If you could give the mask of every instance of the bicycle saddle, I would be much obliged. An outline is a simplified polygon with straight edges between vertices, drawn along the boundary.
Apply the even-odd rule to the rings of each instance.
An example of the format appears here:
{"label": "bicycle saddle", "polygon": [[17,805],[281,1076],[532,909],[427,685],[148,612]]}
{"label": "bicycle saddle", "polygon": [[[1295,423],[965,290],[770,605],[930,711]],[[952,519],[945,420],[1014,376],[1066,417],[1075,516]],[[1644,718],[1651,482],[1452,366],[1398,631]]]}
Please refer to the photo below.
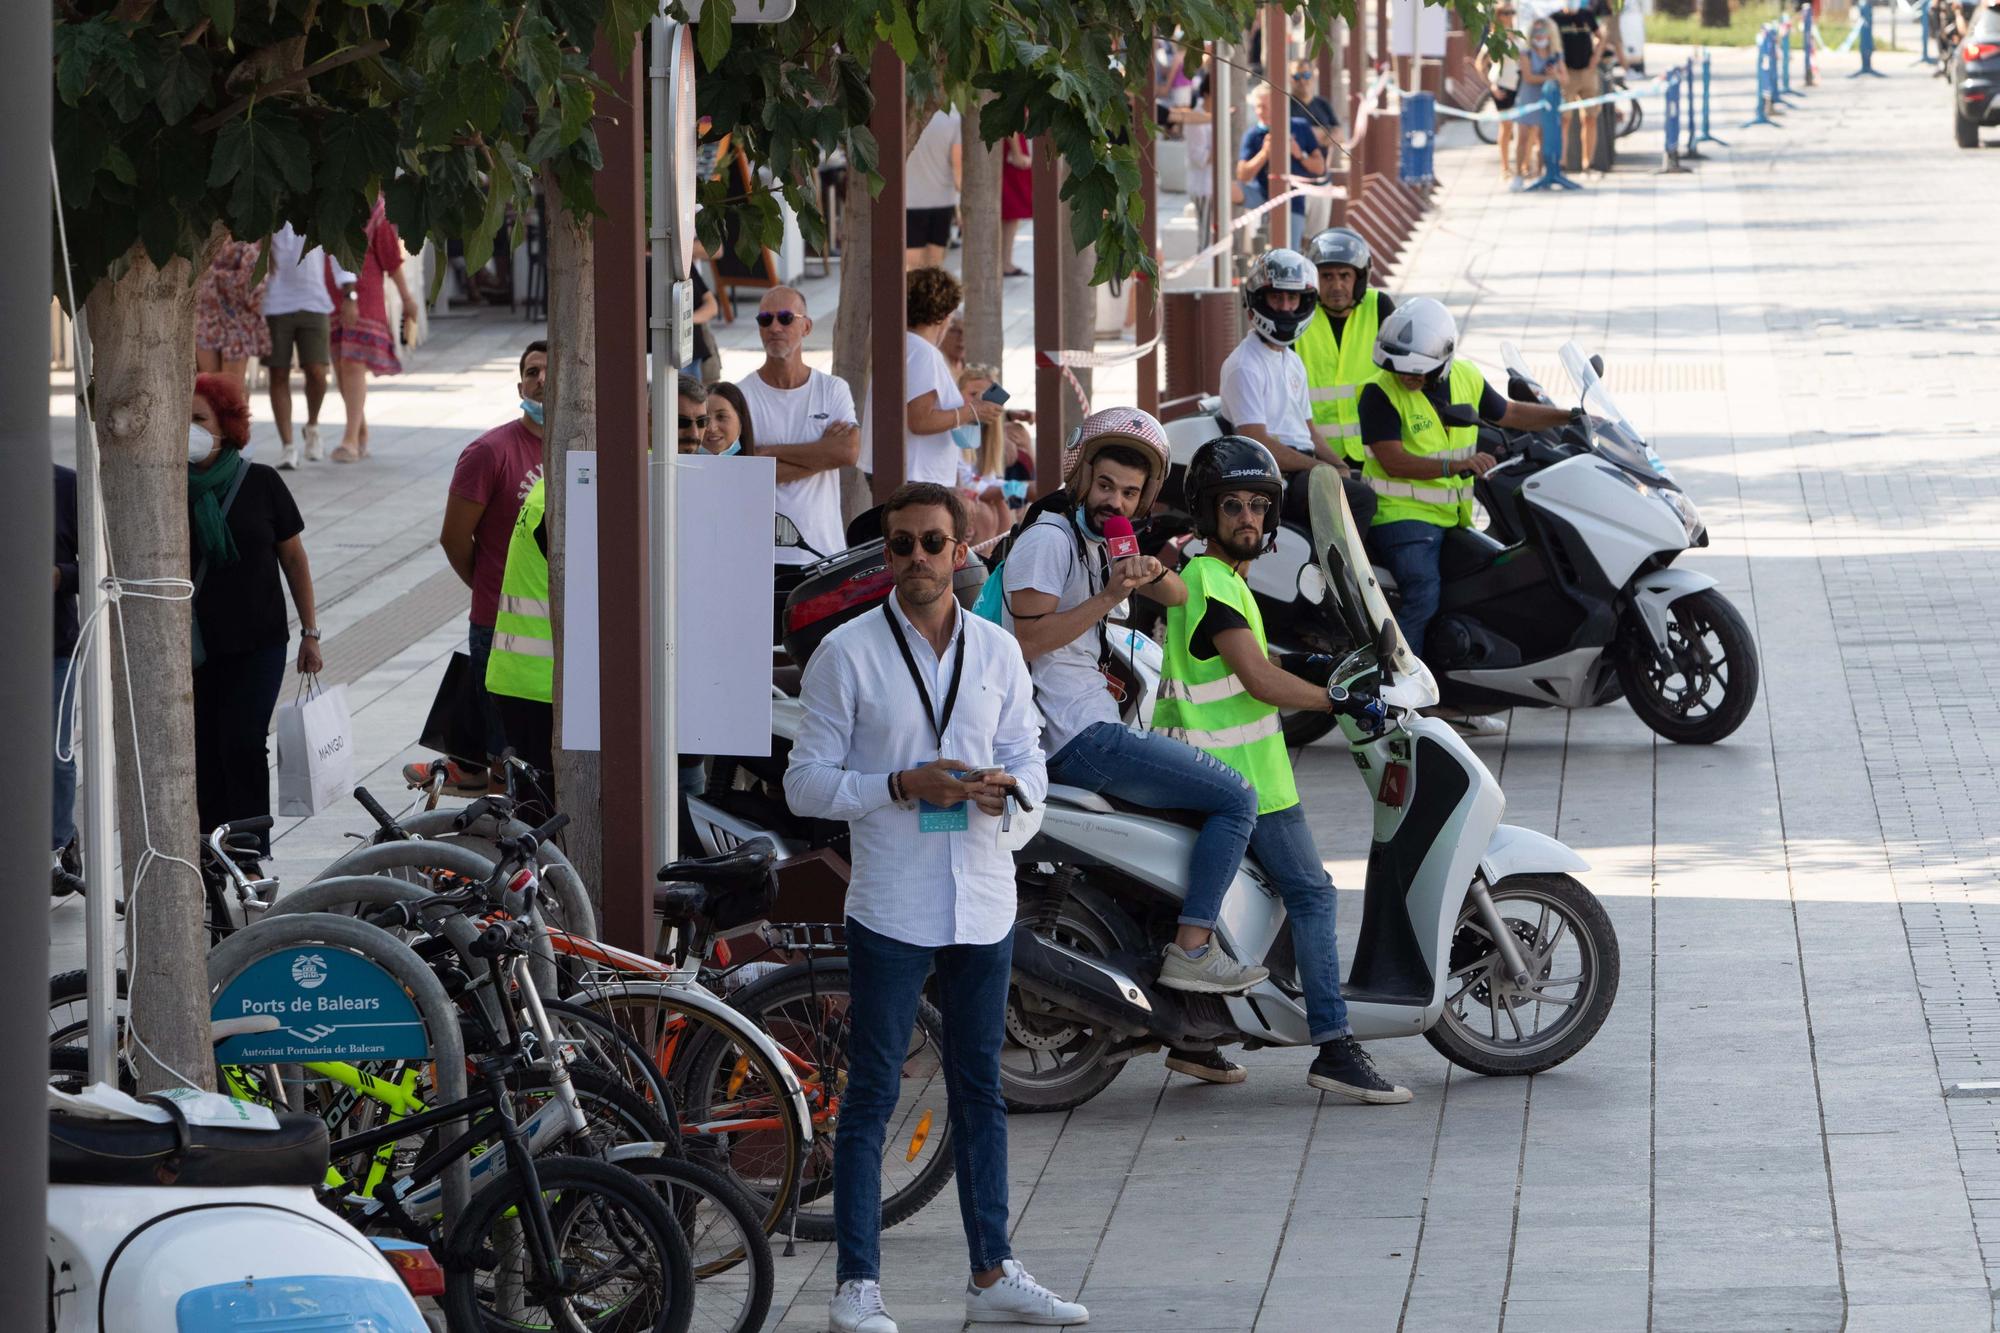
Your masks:
{"label": "bicycle saddle", "polygon": [[726,930],[759,918],[776,902],[775,847],[768,839],[757,838],[718,856],[683,860],[662,867],[658,876],[666,882],[655,888],[654,904],[657,912],[674,919],[705,918],[717,929]]}
{"label": "bicycle saddle", "polygon": [[769,839],[760,837],[748,841],[733,849],[712,857],[684,859],[662,866],[655,877],[661,882],[676,881],[719,887],[759,880],[769,873],[776,859],[776,848]]}

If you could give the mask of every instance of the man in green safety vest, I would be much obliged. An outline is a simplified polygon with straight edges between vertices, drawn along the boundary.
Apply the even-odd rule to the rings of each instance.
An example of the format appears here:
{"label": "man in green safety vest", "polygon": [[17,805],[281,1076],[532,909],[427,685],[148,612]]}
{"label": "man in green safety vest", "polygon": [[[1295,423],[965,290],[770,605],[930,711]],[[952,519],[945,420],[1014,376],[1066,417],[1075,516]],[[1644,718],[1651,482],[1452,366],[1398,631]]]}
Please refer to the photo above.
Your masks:
{"label": "man in green safety vest", "polygon": [[1242,573],[1275,540],[1285,480],[1272,453],[1256,440],[1234,434],[1205,443],[1186,468],[1186,507],[1207,547],[1180,570],[1187,600],[1167,609],[1162,677],[1154,719],[1155,728],[1208,753],[1240,773],[1255,788],[1258,811],[1248,850],[1285,900],[1312,1041],[1321,1048],[1308,1073],[1309,1085],[1366,1103],[1407,1103],[1412,1094],[1382,1078],[1352,1032],[1340,987],[1334,888],[1316,849],[1300,803],[1279,719],[1280,709],[1333,711],[1330,691],[1271,662],[1259,610]]}
{"label": "man in green safety vest", "polygon": [[545,789],[553,794],[553,675],[555,644],[551,613],[545,513],[545,479],[538,478],[522,502],[509,543],[485,680],[487,691],[494,700],[506,742],[518,758],[541,772]]}
{"label": "man in green safety vest", "polygon": [[1381,326],[1372,357],[1379,370],[1357,396],[1358,421],[1367,452],[1363,475],[1378,499],[1367,544],[1394,577],[1402,598],[1396,621],[1412,651],[1423,657],[1428,628],[1438,609],[1441,590],[1440,555],[1446,530],[1472,525],[1474,480],[1495,466],[1495,458],[1477,449],[1478,421],[1515,430],[1551,429],[1577,418],[1582,411],[1508,400],[1492,389],[1474,365],[1454,359],[1458,332],[1452,314],[1436,300],[1420,298],[1403,303]]}
{"label": "man in green safety vest", "polygon": [[[1373,353],[1380,322],[1396,309],[1392,296],[1368,286],[1373,257],[1365,240],[1351,228],[1335,227],[1319,232],[1307,246],[1307,256],[1317,270],[1317,310],[1300,335],[1296,347],[1307,371],[1308,395],[1314,434],[1358,473],[1365,458],[1359,430],[1356,400],[1361,387],[1376,374]],[[1357,521],[1365,525],[1368,518],[1357,510]]]}

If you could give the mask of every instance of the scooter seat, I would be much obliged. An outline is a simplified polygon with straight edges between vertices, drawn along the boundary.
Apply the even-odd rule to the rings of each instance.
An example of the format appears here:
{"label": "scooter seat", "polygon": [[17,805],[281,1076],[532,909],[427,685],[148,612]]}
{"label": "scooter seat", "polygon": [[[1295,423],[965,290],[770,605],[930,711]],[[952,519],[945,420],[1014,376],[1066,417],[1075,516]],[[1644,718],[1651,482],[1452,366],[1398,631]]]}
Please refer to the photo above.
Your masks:
{"label": "scooter seat", "polygon": [[324,1185],[329,1156],[329,1140],[325,1122],[311,1114],[278,1112],[279,1129],[266,1131],[129,1120],[103,1120],[53,1113],[49,1116],[49,1183],[69,1185],[216,1187]]}
{"label": "scooter seat", "polygon": [[1102,795],[1084,789],[1050,782],[1047,789],[1047,797],[1052,801],[1076,808],[1102,813],[1112,813],[1114,808]]}
{"label": "scooter seat", "polygon": [[1184,809],[1155,807],[1105,794],[1104,799],[1117,812],[1157,819],[1199,831],[1203,828],[1210,816],[1208,812]]}

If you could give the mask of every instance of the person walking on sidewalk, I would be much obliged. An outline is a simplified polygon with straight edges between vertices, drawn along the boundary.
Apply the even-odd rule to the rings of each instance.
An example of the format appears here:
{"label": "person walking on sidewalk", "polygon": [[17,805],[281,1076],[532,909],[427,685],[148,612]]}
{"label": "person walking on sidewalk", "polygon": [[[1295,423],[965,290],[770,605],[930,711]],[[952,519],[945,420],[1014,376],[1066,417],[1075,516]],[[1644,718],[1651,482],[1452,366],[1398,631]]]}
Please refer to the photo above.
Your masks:
{"label": "person walking on sidewalk", "polygon": [[1007,1120],[999,1080],[1016,902],[1012,855],[998,838],[1006,801],[1014,791],[1039,806],[1048,788],[1030,677],[1015,640],[1001,627],[961,610],[952,594],[953,571],[969,557],[964,505],[949,486],[909,482],[890,495],[882,515],[895,592],[880,608],[835,630],[812,656],[803,680],[804,718],[783,783],[790,807],[801,815],[849,822],[853,862],[845,920],[851,983],[847,1082],[833,1154],[838,1286],[828,1316],[833,1333],[897,1333],[880,1287],[881,1160],[925,980],[935,970],[955,1167],[972,1274],[965,1291],[967,1320],[1060,1325],[1087,1321],[1087,1310],[1046,1290],[1013,1258],[1008,1236]]}
{"label": "person walking on sidewalk", "polygon": [[290,374],[295,352],[304,378],[307,420],[303,427],[304,461],[318,461],[321,457],[319,422],[331,362],[329,320],[336,302],[329,285],[343,297],[354,289],[357,279],[318,247],[306,248],[302,237],[287,223],[269,239],[269,279],[264,292],[263,313],[270,335],[270,349],[263,361],[270,374],[269,399],[281,446],[280,470],[298,468],[301,454],[294,444]]}
{"label": "person walking on sidewalk", "polygon": [[261,309],[270,274],[253,281],[263,247],[256,243],[224,238],[196,286],[196,362],[200,373],[223,373],[245,385],[249,358],[268,356],[271,349],[269,329]]}
{"label": "person walking on sidewalk", "polygon": [[368,374],[392,375],[401,373],[396,332],[387,323],[384,275],[394,281],[402,300],[403,342],[413,341],[417,319],[417,304],[404,272],[404,258],[397,230],[386,218],[384,201],[379,195],[367,226],[367,247],[359,279],[344,290],[331,333],[331,346],[337,382],[346,414],[342,442],[331,454],[336,463],[353,463],[367,456],[369,443],[366,413]]}
{"label": "person walking on sidewalk", "polygon": [[[487,792],[491,783],[486,765],[507,747],[499,715],[485,684],[514,522],[530,489],[541,479],[543,469],[544,397],[548,356],[545,339],[528,343],[518,362],[519,416],[483,434],[462,450],[450,482],[439,542],[451,566],[471,592],[468,644],[471,671],[467,688],[475,690],[485,733],[486,754],[448,757],[447,788],[460,794],[479,795]],[[428,780],[428,765],[414,762],[404,768],[405,780],[418,787]]]}

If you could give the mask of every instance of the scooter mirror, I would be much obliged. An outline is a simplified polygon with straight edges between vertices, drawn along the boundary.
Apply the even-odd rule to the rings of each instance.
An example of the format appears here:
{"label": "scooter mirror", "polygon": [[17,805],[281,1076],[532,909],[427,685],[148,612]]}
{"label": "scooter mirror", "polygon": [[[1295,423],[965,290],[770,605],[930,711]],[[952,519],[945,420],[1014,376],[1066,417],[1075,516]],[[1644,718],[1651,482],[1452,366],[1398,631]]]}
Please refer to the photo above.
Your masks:
{"label": "scooter mirror", "polygon": [[1397,631],[1393,619],[1385,618],[1379,623],[1374,646],[1379,676],[1379,686],[1385,689],[1394,683],[1392,664],[1394,659],[1397,643]]}
{"label": "scooter mirror", "polygon": [[1589,359],[1589,363],[1593,370],[1601,377],[1604,372],[1605,364],[1601,355],[1597,354],[1593,354]]}
{"label": "scooter mirror", "polygon": [[784,514],[775,514],[774,519],[774,546],[788,548],[795,548],[803,545],[803,538],[794,521]]}

